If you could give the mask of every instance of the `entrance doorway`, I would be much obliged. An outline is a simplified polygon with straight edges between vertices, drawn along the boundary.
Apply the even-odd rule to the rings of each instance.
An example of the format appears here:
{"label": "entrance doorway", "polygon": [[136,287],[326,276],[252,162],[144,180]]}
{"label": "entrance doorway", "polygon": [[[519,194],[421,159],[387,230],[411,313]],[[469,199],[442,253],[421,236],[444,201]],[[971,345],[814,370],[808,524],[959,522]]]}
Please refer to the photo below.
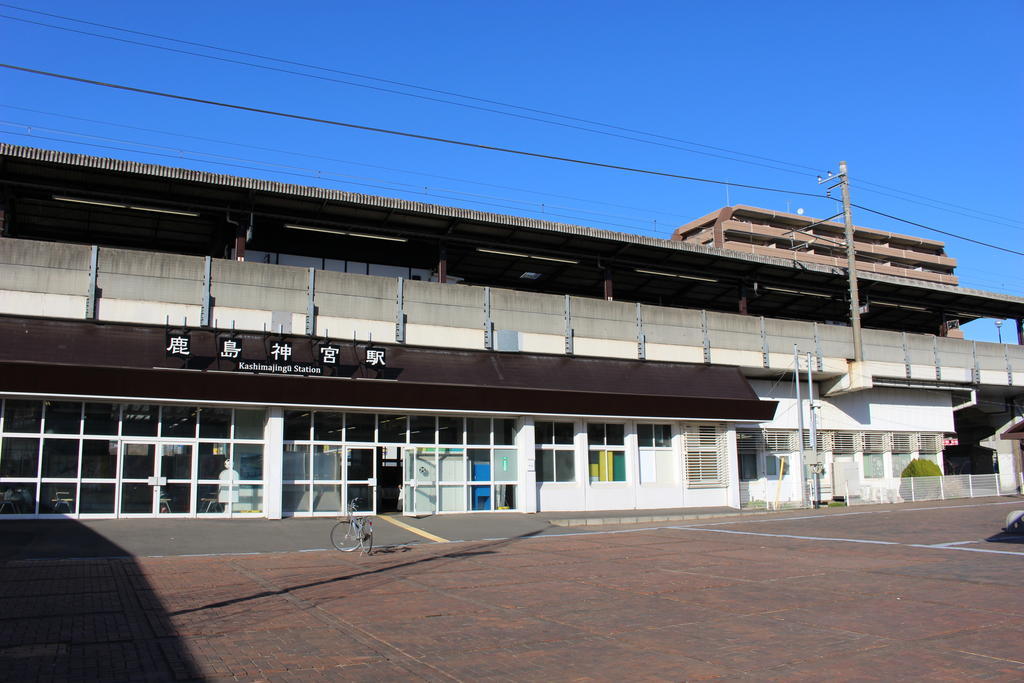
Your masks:
{"label": "entrance doorway", "polygon": [[121,446],[117,510],[119,516],[184,515],[194,514],[193,483],[194,459],[194,445],[190,443],[125,442]]}

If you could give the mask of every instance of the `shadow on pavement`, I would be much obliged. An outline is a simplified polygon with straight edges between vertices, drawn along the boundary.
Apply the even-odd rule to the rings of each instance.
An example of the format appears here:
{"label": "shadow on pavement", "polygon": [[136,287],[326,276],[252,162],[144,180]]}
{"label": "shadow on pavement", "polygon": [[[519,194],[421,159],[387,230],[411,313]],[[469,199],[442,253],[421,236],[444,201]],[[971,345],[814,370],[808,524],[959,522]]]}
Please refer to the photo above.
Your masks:
{"label": "shadow on pavement", "polygon": [[[16,681],[55,680],[164,681],[201,679],[197,665],[177,635],[165,608],[150,585],[142,568],[125,550],[72,519],[56,522],[4,521],[0,569],[0,662],[4,662],[0,679]],[[40,541],[45,545],[49,524],[77,525],[73,535],[90,550],[88,559],[26,559],[26,553],[37,553]]]}
{"label": "shadow on pavement", "polygon": [[[525,538],[539,535],[541,530],[525,533],[515,537],[501,540],[472,542],[473,546],[468,549],[461,543],[459,548],[446,553],[438,554],[345,575],[302,584],[271,591],[262,591],[250,595],[212,603],[188,609],[171,612],[169,616],[177,616],[212,609],[216,609],[269,597],[287,595],[295,591],[334,584],[362,577],[380,575],[400,569],[458,559],[493,554],[496,549]],[[405,552],[411,549],[407,546],[400,546],[395,549],[374,550],[373,554],[391,554],[397,552]]]}

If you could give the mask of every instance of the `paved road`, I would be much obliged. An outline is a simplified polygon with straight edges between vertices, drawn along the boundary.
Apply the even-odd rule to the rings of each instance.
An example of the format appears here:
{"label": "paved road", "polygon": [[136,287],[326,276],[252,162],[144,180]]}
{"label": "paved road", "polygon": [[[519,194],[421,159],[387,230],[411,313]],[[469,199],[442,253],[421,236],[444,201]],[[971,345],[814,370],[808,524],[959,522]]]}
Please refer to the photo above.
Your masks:
{"label": "paved road", "polygon": [[[0,567],[0,658],[4,680],[673,680],[715,678],[882,680],[981,678],[1020,681],[1024,675],[1024,590],[1024,542],[999,534],[1006,513],[1024,502],[1004,498],[661,523],[504,534],[505,540],[397,545],[370,557],[300,548],[245,555],[6,560]],[[18,528],[30,523],[4,524],[7,534],[28,533]],[[95,543],[114,545],[91,525]]]}

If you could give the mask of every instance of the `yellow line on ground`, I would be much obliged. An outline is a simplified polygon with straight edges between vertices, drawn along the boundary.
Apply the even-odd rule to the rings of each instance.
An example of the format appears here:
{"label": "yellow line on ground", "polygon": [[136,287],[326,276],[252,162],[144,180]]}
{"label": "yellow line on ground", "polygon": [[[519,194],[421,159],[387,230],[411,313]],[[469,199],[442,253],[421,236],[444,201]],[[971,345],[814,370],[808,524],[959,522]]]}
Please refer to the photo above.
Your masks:
{"label": "yellow line on ground", "polygon": [[449,542],[448,540],[425,531],[416,528],[404,522],[390,516],[378,516],[378,518],[386,521],[396,526],[433,541],[441,543],[445,543]]}

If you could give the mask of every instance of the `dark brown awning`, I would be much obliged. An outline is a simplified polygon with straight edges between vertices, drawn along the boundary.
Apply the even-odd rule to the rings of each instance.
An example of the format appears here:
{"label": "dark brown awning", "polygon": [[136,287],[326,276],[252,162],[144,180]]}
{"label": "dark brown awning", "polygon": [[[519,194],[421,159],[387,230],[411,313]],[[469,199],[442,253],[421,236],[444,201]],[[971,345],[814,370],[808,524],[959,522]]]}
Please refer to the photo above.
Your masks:
{"label": "dark brown awning", "polygon": [[1021,421],[1012,426],[1012,427],[1001,435],[1001,439],[1018,440],[1024,440],[1024,421]]}
{"label": "dark brown awning", "polygon": [[[440,410],[761,421],[773,418],[777,402],[760,400],[737,368],[688,364],[376,345],[386,351],[387,367],[379,373],[360,362],[367,344],[335,341],[342,350],[330,377],[238,373],[233,363],[217,360],[217,342],[227,331],[189,329],[190,358],[167,357],[167,330],[163,327],[0,317],[0,391],[40,394],[71,394],[204,401],[249,402],[278,405],[342,405],[389,409]],[[318,364],[317,346],[324,340],[301,336],[237,333],[244,359],[267,362],[267,351],[275,341],[292,344],[291,362]]]}

